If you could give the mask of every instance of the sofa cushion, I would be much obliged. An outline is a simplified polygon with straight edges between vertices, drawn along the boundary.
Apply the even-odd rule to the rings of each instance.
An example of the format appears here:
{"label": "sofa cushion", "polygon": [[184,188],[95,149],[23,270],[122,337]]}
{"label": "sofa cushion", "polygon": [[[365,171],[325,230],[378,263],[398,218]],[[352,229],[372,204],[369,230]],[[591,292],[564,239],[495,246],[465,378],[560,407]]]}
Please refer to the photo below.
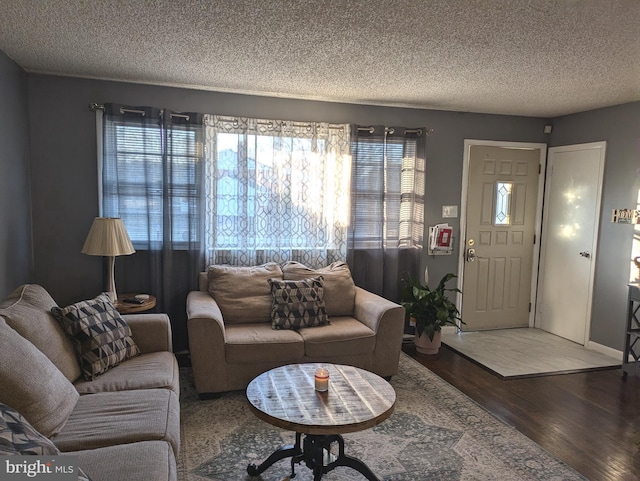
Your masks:
{"label": "sofa cushion", "polygon": [[324,285],[322,276],[295,281],[288,281],[276,279],[269,279],[273,301],[271,319],[273,329],[298,329],[325,325],[329,323],[324,301]]}
{"label": "sofa cushion", "polygon": [[170,389],[179,395],[179,369],[175,356],[169,352],[154,352],[146,354],[142,354],[126,361],[113,368],[91,381],[87,381],[82,378],[78,379],[74,384],[80,394],[89,394],[101,392],[161,388]]}
{"label": "sofa cushion", "polygon": [[83,376],[87,380],[93,380],[97,376],[123,361],[139,354],[139,350],[132,338],[130,328],[112,304],[108,295],[104,293],[94,299],[73,304],[64,308],[53,307],[52,312],[59,319],[68,335],[72,338],[75,350],[80,362]]}
{"label": "sofa cushion", "polygon": [[335,262],[326,267],[314,270],[309,268],[298,262],[289,261],[282,267],[283,275],[285,280],[298,280],[313,277],[322,276],[324,281],[324,299],[327,313],[329,317],[338,316],[352,316],[354,312],[355,300],[355,286],[349,268],[345,262]]}
{"label": "sofa cushion", "polygon": [[80,397],[76,406],[64,427],[52,440],[59,449],[66,452],[104,447],[149,440],[164,440],[171,444],[174,454],[178,453],[180,444],[180,435],[179,398],[173,391],[166,389],[143,390],[97,393]]}
{"label": "sofa cushion", "polygon": [[69,380],[73,382],[80,376],[80,366],[75,354],[72,343],[60,324],[51,313],[51,308],[57,306],[55,302],[44,288],[35,284],[25,284],[12,292],[0,305],[0,315],[5,318],[7,324],[37,347],[40,351],[44,353]]}
{"label": "sofa cushion", "polygon": [[0,318],[0,381],[0,401],[12,407],[22,414],[37,431],[48,437],[60,431],[76,404],[79,394],[71,383],[43,353],[9,326]]}
{"label": "sofa cushion", "polygon": [[28,421],[18,412],[8,405],[0,403],[0,455],[56,455],[60,452],[54,444],[30,425]]}
{"label": "sofa cushion", "polygon": [[352,355],[371,354],[374,350],[376,341],[375,332],[356,319],[349,317],[333,317],[330,326],[319,327],[315,329],[302,330],[298,333],[304,339],[305,356],[314,359],[338,357],[348,354]]}
{"label": "sofa cushion", "polygon": [[267,322],[271,317],[272,299],[270,287],[268,282],[269,278],[282,279],[282,271],[279,265],[273,262],[258,266],[246,267],[241,267],[225,265],[213,265],[209,267],[207,273],[209,281],[209,292],[220,308],[225,323],[244,323]]}
{"label": "sofa cushion", "polygon": [[269,323],[256,323],[249,325],[230,325],[225,328],[226,339],[225,348],[226,362],[242,364],[251,363],[262,363],[267,364],[271,362],[283,363],[290,362],[298,362],[304,355],[304,347],[302,338],[297,331],[289,330],[273,330]]}
{"label": "sofa cushion", "polygon": [[125,481],[138,480],[177,481],[177,471],[175,457],[169,443],[162,441],[145,441],[121,445],[65,453],[61,455],[72,455],[78,457],[78,464],[90,476],[92,481]]}

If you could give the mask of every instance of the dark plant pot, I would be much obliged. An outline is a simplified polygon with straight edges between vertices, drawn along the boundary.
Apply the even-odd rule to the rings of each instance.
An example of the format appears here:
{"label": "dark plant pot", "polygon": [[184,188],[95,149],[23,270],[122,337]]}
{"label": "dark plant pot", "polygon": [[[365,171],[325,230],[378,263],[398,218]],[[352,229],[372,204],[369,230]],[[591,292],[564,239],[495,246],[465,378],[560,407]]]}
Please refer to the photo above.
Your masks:
{"label": "dark plant pot", "polygon": [[433,355],[438,353],[441,345],[441,331],[435,331],[434,336],[432,342],[424,331],[421,336],[416,335],[414,340],[416,347],[417,352],[422,354]]}

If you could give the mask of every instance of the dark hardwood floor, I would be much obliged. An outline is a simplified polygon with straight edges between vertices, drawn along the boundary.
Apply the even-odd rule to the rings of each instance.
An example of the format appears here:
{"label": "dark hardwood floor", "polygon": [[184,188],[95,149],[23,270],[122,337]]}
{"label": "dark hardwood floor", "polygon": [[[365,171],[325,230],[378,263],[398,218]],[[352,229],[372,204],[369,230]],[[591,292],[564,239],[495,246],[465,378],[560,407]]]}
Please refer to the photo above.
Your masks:
{"label": "dark hardwood floor", "polygon": [[412,343],[403,344],[403,351],[467,395],[504,422],[512,426],[591,481],[640,481],[640,376],[631,376],[623,382],[620,369],[522,379],[502,380],[479,366],[443,346],[438,356],[434,358],[417,353]]}

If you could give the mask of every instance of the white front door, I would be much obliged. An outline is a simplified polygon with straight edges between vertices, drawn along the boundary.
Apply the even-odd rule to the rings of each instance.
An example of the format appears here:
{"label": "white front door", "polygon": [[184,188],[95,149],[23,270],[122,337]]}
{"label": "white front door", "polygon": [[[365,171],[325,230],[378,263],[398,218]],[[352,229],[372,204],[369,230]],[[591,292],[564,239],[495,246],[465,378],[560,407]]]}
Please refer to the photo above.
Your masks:
{"label": "white front door", "polygon": [[546,186],[541,248],[540,274],[535,326],[583,345],[589,340],[592,293],[599,221],[600,204],[606,145],[605,141],[585,144],[550,148]]}
{"label": "white front door", "polygon": [[533,272],[537,271],[537,251],[535,241],[540,225],[541,174],[546,150],[545,144],[493,143],[474,141],[465,141],[465,168],[467,184],[462,187],[467,196],[463,200],[464,219],[461,223],[464,244],[460,263],[463,269],[462,277],[461,318],[466,323],[460,327],[464,330],[478,330],[529,326],[532,297],[532,288],[535,284]]}

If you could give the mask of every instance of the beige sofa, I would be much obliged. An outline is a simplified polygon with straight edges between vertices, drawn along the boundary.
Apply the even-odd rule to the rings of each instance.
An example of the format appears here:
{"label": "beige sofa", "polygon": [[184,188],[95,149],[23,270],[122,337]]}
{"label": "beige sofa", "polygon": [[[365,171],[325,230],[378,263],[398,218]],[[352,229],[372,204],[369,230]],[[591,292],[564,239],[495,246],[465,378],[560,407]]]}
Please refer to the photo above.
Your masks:
{"label": "beige sofa", "polygon": [[[274,367],[293,363],[322,362],[353,365],[389,378],[397,372],[404,326],[404,311],[401,306],[355,286],[347,265],[340,261],[322,269],[312,270],[296,262],[288,262],[282,266],[272,263],[251,267],[210,266],[208,271],[200,274],[200,291],[189,292],[187,300],[188,329],[191,359],[196,389],[201,397],[232,390],[244,389],[254,377]],[[272,329],[273,296],[268,279],[297,280],[320,277],[324,280],[323,297],[330,324],[299,329]]]}
{"label": "beige sofa", "polygon": [[50,440],[63,453],[79,456],[79,466],[93,481],[108,480],[177,480],[176,462],[180,441],[179,394],[179,369],[173,354],[169,318],[163,314],[140,314],[124,316],[140,354],[123,361],[91,380],[83,379],[79,362],[71,339],[50,310],[57,305],[43,287],[34,284],[21,286],[0,304],[0,402],[18,411],[34,429]]}

